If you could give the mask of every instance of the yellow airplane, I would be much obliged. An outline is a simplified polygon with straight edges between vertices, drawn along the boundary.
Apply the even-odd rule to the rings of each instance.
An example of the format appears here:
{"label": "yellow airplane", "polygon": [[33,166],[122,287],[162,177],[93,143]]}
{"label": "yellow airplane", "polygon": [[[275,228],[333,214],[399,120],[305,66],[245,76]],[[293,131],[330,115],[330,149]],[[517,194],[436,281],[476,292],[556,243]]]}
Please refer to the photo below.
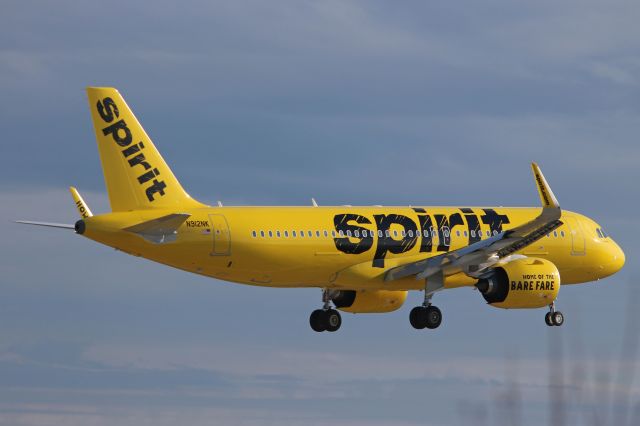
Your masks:
{"label": "yellow airplane", "polygon": [[436,329],[442,322],[442,312],[431,303],[433,295],[440,290],[462,287],[476,287],[490,306],[509,309],[550,307],[544,319],[548,326],[559,326],[565,321],[562,313],[554,308],[560,286],[598,280],[618,272],[626,262],[624,253],[596,222],[581,214],[563,211],[538,166],[531,164],[542,208],[470,207],[370,207],[334,206],[280,207],[212,207],[196,201],[186,193],[116,88],[91,88],[87,92],[112,212],[95,216],[74,187],[71,192],[81,218],[73,225],[26,221],[20,223],[75,229],[76,233],[124,252],[187,271],[227,281],[267,287],[315,287],[323,289],[323,307],[312,312],[309,323],[314,331],[337,331],[342,322],[339,310],[354,313],[377,313],[394,311],[402,306],[409,290],[424,290],[424,303],[410,311],[410,324],[417,329]]}

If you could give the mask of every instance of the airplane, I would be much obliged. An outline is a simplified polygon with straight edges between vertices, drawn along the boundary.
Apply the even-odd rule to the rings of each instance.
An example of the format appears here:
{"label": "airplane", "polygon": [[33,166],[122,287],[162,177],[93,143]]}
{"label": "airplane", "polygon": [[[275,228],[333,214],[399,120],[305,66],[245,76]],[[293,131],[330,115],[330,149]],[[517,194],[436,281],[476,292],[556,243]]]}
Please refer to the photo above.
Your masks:
{"label": "airplane", "polygon": [[193,199],[182,187],[119,92],[115,88],[89,87],[87,93],[111,209],[109,213],[94,215],[74,186],[70,190],[81,218],[74,225],[31,221],[16,221],[26,224],[72,229],[78,234],[126,253],[194,273],[226,281],[257,286],[296,288],[311,287],[322,289],[322,307],[313,311],[308,321],[315,332],[336,332],[342,325],[340,311],[354,313],[383,313],[397,310],[403,305],[409,291],[424,291],[423,303],[410,311],[410,324],[416,329],[435,329],[442,323],[442,313],[431,301],[437,292],[454,288],[468,287],[477,289],[489,306],[506,309],[531,309],[548,307],[544,322],[549,326],[561,326],[565,316],[555,307],[560,286],[590,282],[615,274],[625,263],[624,251],[595,221],[581,214],[563,210],[537,164],[530,164],[542,207],[446,207],[318,206],[314,199],[312,205],[296,207],[210,206]]}

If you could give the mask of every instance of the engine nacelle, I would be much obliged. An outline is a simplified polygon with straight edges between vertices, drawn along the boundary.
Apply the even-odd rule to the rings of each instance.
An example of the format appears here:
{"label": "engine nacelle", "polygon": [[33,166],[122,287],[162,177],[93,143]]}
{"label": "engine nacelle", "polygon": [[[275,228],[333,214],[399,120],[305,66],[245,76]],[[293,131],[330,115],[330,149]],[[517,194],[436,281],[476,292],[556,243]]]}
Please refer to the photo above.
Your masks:
{"label": "engine nacelle", "polygon": [[339,310],[354,313],[382,313],[395,311],[402,306],[407,297],[407,291],[369,290],[361,290],[357,291],[351,290],[339,290],[331,293],[331,300]]}
{"label": "engine nacelle", "polygon": [[493,275],[487,278],[480,280],[476,285],[485,299],[491,306],[508,309],[529,308],[539,308],[549,305],[556,299],[560,286],[560,275],[556,266],[549,261],[539,258],[520,258],[505,263],[493,268]]}

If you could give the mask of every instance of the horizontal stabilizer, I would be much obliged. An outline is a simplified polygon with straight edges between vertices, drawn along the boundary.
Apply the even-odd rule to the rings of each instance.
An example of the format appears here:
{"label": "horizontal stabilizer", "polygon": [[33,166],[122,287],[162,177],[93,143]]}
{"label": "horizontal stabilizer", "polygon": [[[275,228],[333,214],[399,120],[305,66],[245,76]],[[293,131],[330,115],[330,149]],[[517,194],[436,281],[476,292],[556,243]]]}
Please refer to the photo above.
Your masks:
{"label": "horizontal stabilizer", "polygon": [[124,230],[138,235],[146,240],[155,244],[161,244],[175,241],[177,236],[177,230],[191,214],[177,214],[171,214],[135,225],[124,229]]}
{"label": "horizontal stabilizer", "polygon": [[51,222],[42,222],[28,221],[18,220],[14,222],[16,223],[41,226],[58,228],[71,229],[75,229],[75,226],[71,224],[49,223]]}

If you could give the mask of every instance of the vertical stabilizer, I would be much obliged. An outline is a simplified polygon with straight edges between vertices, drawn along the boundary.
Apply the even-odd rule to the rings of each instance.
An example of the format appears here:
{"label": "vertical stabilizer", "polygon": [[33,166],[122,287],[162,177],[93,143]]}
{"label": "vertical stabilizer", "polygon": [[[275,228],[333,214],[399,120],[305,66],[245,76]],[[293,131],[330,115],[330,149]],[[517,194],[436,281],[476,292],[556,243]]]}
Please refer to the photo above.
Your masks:
{"label": "vertical stabilizer", "polygon": [[91,87],[87,89],[90,107],[106,184],[112,211],[125,211],[155,208],[174,208],[178,209],[204,207],[203,205],[191,198],[184,190],[118,91],[113,88],[99,88]]}

